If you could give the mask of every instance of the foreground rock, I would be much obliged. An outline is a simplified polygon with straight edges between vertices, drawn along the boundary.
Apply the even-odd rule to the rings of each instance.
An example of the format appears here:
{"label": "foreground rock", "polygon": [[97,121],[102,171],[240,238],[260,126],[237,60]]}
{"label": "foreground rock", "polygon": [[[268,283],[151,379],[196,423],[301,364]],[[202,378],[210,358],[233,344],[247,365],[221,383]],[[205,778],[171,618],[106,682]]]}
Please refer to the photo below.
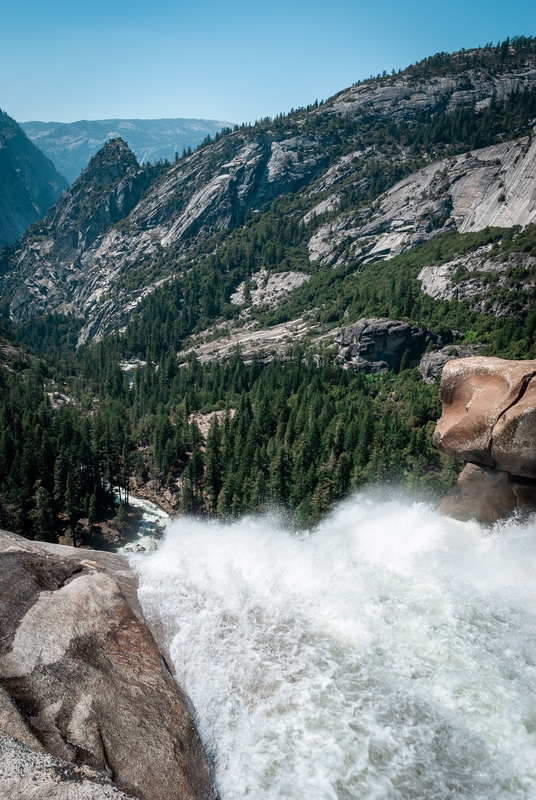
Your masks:
{"label": "foreground rock", "polygon": [[126,794],[97,771],[86,766],[76,766],[24,745],[18,740],[0,732],[0,796],[12,800],[127,800],[131,796]]}
{"label": "foreground rock", "polygon": [[339,346],[338,357],[343,366],[350,367],[355,370],[375,374],[389,370],[399,371],[404,357],[408,368],[416,366],[429,343],[438,340],[437,336],[417,326],[395,320],[371,318],[362,320],[344,329],[335,341]]}
{"label": "foreground rock", "polygon": [[[129,606],[119,581],[129,593],[132,588],[119,573],[115,578],[92,558],[84,560],[82,553],[57,546],[63,557],[10,534],[0,534],[0,684],[5,691],[0,700],[0,716],[5,732],[32,749],[39,749],[69,764],[87,765],[127,793],[142,800],[203,800],[214,797],[210,768],[185,697],[181,693],[149,630]],[[118,560],[118,573],[124,572],[125,561]]]}
{"label": "foreground rock", "polygon": [[536,361],[510,361],[496,358],[472,357],[448,362],[444,367],[441,384],[442,416],[437,425],[434,435],[434,444],[439,450],[464,460],[466,465],[455,486],[443,501],[441,508],[445,513],[460,519],[476,518],[485,522],[493,522],[515,512],[536,510]]}

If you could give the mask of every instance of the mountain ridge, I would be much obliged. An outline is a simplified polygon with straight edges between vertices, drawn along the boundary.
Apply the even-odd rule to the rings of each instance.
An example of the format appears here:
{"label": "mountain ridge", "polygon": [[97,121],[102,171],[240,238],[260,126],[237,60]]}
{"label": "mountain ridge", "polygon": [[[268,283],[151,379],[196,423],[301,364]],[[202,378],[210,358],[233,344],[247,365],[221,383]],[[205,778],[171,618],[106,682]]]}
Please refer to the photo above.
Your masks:
{"label": "mountain ridge", "polygon": [[[449,179],[459,188],[462,173],[472,164],[475,175],[482,166],[476,154],[464,162],[462,155],[475,144],[481,156],[486,145],[497,148],[485,166],[481,192],[494,195],[494,216],[466,229],[528,223],[533,212],[518,217],[500,184],[510,180],[494,162],[507,151],[515,158],[505,141],[517,140],[522,159],[511,175],[525,169],[524,181],[532,179],[535,149],[529,142],[536,109],[536,62],[533,39],[504,51],[493,48],[428,59],[398,75],[381,77],[343,90],[328,101],[230,132],[163,170],[119,221],[103,223],[90,241],[71,213],[72,250],[61,255],[54,243],[57,232],[51,216],[38,231],[29,232],[4,259],[3,295],[12,290],[11,317],[18,324],[38,314],[58,310],[86,319],[79,340],[81,344],[124,326],[138,303],[165,281],[184,274],[203,257],[204,248],[218,248],[253,215],[262,217],[271,204],[286,197],[288,219],[301,219],[299,256],[277,256],[271,269],[312,269],[314,263],[344,265],[377,258],[391,257],[448,229],[463,230],[465,216],[457,208]],[[389,200],[423,178],[427,197],[413,198],[413,207],[405,210],[404,202],[394,203],[391,216],[385,213]],[[54,292],[47,294],[35,269],[36,251],[44,273],[55,274]],[[226,289],[219,306],[222,311],[239,282],[254,270],[238,264],[235,285]],[[366,247],[359,252],[354,243],[365,240]]]}
{"label": "mountain ridge", "polygon": [[128,142],[140,163],[158,160],[174,160],[176,151],[180,155],[184,149],[193,149],[205,139],[207,135],[212,137],[223,128],[232,127],[232,123],[214,120],[178,118],[144,119],[126,119],[117,118],[104,120],[80,120],[70,123],[31,121],[20,123],[27,136],[56,164],[57,169],[72,183],[77,179],[92,157],[109,139],[121,137]]}

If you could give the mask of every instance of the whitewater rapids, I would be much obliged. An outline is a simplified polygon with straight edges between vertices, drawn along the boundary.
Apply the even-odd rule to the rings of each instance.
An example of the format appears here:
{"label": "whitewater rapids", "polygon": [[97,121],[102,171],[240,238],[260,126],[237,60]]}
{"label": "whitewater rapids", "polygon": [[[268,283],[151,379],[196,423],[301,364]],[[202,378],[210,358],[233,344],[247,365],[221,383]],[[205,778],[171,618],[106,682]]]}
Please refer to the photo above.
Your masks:
{"label": "whitewater rapids", "polygon": [[149,619],[162,625],[179,681],[194,702],[202,737],[212,760],[221,799],[363,800],[536,798],[536,523],[509,523],[487,529],[446,519],[425,505],[402,500],[382,501],[365,493],[341,505],[312,535],[297,535],[277,516],[247,517],[229,525],[182,519],[169,524],[164,540],[156,553],[132,558],[140,574],[140,600]]}

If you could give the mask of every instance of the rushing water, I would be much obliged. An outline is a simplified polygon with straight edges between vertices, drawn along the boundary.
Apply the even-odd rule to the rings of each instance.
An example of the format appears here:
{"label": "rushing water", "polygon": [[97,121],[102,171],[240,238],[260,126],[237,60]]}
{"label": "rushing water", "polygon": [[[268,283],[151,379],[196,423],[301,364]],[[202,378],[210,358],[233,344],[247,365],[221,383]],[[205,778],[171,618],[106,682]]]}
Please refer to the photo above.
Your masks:
{"label": "rushing water", "polygon": [[162,620],[179,680],[195,704],[202,736],[213,761],[222,800],[291,798],[297,800],[444,798],[536,798],[536,525],[510,523],[489,531],[443,518],[425,506],[402,501],[380,501],[363,494],[342,505],[310,537],[296,536],[276,517],[245,518],[233,524],[213,524],[183,519],[169,523],[163,543],[154,554],[134,557],[141,576],[141,600],[148,616]]}
{"label": "rushing water", "polygon": [[136,533],[136,537],[125,545],[117,549],[118,553],[128,554],[154,551],[158,546],[159,542],[163,535],[170,518],[168,514],[151,501],[141,498],[137,498],[130,496],[129,501],[130,506],[137,508],[141,511],[141,519]]}

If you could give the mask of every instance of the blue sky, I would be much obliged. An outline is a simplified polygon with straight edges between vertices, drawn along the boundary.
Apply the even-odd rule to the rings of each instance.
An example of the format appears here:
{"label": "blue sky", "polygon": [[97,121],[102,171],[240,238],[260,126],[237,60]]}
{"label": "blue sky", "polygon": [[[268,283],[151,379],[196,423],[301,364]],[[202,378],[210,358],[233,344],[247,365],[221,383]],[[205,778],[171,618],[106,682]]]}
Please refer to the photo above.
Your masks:
{"label": "blue sky", "polygon": [[437,0],[385,0],[375,3],[358,0],[247,0],[204,0],[195,4],[172,0],[2,0],[0,34],[0,106],[18,121],[120,118],[195,117],[241,122],[279,113],[329,96],[360,79],[384,70],[400,69],[432,53],[473,47],[510,36],[536,34],[536,0]]}

